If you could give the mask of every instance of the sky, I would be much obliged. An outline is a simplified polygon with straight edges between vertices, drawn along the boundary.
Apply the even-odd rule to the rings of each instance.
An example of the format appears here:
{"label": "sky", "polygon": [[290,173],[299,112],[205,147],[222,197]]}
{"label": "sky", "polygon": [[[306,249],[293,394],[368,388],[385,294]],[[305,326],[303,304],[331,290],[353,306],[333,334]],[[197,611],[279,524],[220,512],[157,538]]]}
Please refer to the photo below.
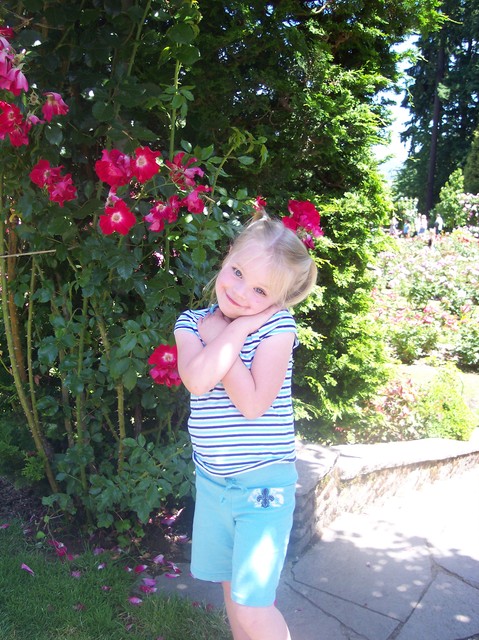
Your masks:
{"label": "sky", "polygon": [[408,119],[409,115],[409,111],[401,107],[400,104],[403,98],[403,94],[397,95],[388,92],[388,97],[395,100],[395,104],[390,107],[393,118],[393,122],[389,128],[391,135],[391,142],[388,146],[380,145],[375,147],[375,152],[376,158],[380,161],[385,159],[389,156],[392,156],[379,167],[381,171],[389,181],[392,181],[395,173],[401,166],[407,157],[407,148],[400,140],[400,134],[405,128],[405,123]]}
{"label": "sky", "polygon": [[[393,121],[389,129],[391,133],[391,141],[389,145],[385,146],[382,145],[375,147],[375,153],[378,160],[380,161],[390,156],[392,157],[379,167],[390,183],[395,173],[401,166],[406,159],[408,154],[406,146],[400,142],[400,133],[406,128],[405,124],[409,117],[409,113],[408,109],[402,108],[401,103],[404,97],[404,92],[397,95],[392,91],[386,91],[383,95],[395,103],[390,108],[393,119]],[[396,51],[400,52],[413,48],[418,36],[412,36],[396,47]],[[404,69],[410,66],[411,62],[408,59],[399,66]]]}

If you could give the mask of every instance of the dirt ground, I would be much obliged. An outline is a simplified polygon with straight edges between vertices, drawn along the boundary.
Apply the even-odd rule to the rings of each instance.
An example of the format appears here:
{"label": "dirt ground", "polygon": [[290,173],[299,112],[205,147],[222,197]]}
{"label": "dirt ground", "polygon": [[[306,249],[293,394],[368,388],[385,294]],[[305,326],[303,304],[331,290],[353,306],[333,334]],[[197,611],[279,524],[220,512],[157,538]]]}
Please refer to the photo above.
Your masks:
{"label": "dirt ground", "polygon": [[[30,488],[17,488],[6,478],[0,476],[0,525],[7,524],[16,519],[22,521],[26,534],[34,539],[38,531],[45,531],[49,537],[53,537],[67,546],[70,552],[80,552],[87,548],[100,546],[106,549],[113,548],[117,545],[117,541],[112,537],[105,534],[104,530],[99,530],[92,534],[79,534],[77,523],[70,525],[68,521],[60,517],[51,520],[46,528],[43,519],[47,512],[47,508],[42,505],[41,496],[37,494]],[[134,557],[153,557],[161,553],[169,560],[176,562],[189,561],[193,505],[189,504],[183,510],[173,526],[167,526],[161,523],[165,514],[159,514],[157,518],[152,518],[145,528],[145,536],[141,539],[132,539],[128,552]]]}
{"label": "dirt ground", "polygon": [[4,478],[0,477],[0,524],[4,523],[10,519],[17,518],[26,524],[42,517],[44,510],[41,500],[30,488],[16,489],[13,484]]}

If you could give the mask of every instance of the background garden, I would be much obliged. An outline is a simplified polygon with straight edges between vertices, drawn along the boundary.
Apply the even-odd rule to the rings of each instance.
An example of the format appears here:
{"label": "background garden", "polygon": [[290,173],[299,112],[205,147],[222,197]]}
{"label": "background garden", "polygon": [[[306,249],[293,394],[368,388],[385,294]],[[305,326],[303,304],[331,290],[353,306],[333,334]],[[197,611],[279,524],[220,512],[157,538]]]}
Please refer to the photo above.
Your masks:
{"label": "background garden", "polygon": [[[302,342],[295,359],[295,411],[299,434],[320,443],[385,441],[436,436],[466,439],[478,421],[475,379],[479,365],[476,161],[477,92],[469,89],[477,80],[478,3],[429,1],[315,2],[196,2],[181,0],[83,0],[77,4],[42,0],[4,1],[0,7],[0,262],[2,315],[0,322],[0,476],[34,488],[44,501],[43,534],[50,538],[52,522],[62,521],[88,534],[102,529],[126,548],[139,543],[154,515],[180,508],[192,493],[192,467],[185,427],[189,401],[176,372],[172,327],[181,310],[202,304],[203,292],[231,239],[262,199],[271,215],[294,218],[295,203],[309,203],[320,215],[322,236],[299,214],[295,220],[319,267],[320,277],[315,293],[296,312]],[[398,85],[403,60],[410,60],[408,93],[410,157],[391,188],[382,177],[373,148],[386,140],[389,112],[384,90]],[[420,212],[427,212],[430,228],[439,212],[445,221],[443,236],[401,237],[402,224]],[[420,56],[394,47],[417,33]],[[388,234],[392,214],[398,219],[398,236]]]}

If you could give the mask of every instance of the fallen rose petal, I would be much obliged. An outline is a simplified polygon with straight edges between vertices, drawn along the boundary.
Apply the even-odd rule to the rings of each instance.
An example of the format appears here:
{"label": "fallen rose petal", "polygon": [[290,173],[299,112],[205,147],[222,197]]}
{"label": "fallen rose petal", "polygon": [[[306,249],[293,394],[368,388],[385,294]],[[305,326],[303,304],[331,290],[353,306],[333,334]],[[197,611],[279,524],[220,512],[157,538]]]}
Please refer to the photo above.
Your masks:
{"label": "fallen rose petal", "polygon": [[177,537],[177,542],[181,544],[187,543],[189,540],[189,538],[186,534],[182,534]]}
{"label": "fallen rose petal", "polygon": [[143,599],[134,596],[133,597],[129,597],[128,600],[130,603],[136,606],[141,605],[143,601],[141,600]]}
{"label": "fallen rose petal", "polygon": [[49,540],[48,543],[51,546],[53,546],[58,557],[62,557],[67,555],[67,548],[62,542],[55,540]]}
{"label": "fallen rose petal", "polygon": [[144,585],[140,585],[139,590],[146,594],[148,594],[155,593],[157,590],[157,588],[155,587]]}
{"label": "fallen rose petal", "polygon": [[79,570],[73,570],[75,571],[71,571],[71,576],[74,578],[80,578],[81,576],[81,571]]}
{"label": "fallen rose petal", "polygon": [[11,525],[7,523],[6,523],[1,525],[0,524],[0,529],[6,529]]}
{"label": "fallen rose petal", "polygon": [[169,565],[174,572],[179,574],[183,573],[181,571],[173,562],[169,561],[167,564]]}
{"label": "fallen rose petal", "polygon": [[35,575],[34,571],[27,565],[23,563],[21,565],[21,569],[25,570],[26,571],[32,575]]}
{"label": "fallen rose petal", "polygon": [[153,563],[157,564],[161,564],[164,565],[165,563],[165,561],[164,554],[159,554],[152,559]]}
{"label": "fallen rose petal", "polygon": [[152,587],[156,586],[156,579],[152,578],[143,578],[143,584],[147,586]]}
{"label": "fallen rose petal", "polygon": [[164,517],[160,520],[160,523],[168,527],[173,525],[179,517],[183,511],[185,509],[181,509],[175,514],[174,514]]}
{"label": "fallen rose petal", "polygon": [[98,565],[97,569],[100,570],[104,569],[106,567],[106,563],[103,562]]}
{"label": "fallen rose petal", "polygon": [[82,611],[86,609],[85,605],[82,603],[78,603],[72,607],[76,611]]}
{"label": "fallen rose petal", "polygon": [[125,566],[124,569],[126,572],[131,572],[134,570],[131,567],[127,566]]}
{"label": "fallen rose petal", "polygon": [[140,573],[146,570],[147,569],[147,565],[143,565],[145,564],[141,565],[137,565],[134,569],[135,574],[136,573]]}
{"label": "fallen rose petal", "polygon": [[103,553],[104,551],[104,549],[100,547],[98,547],[93,550],[93,555],[99,555]]}
{"label": "fallen rose petal", "polygon": [[175,573],[166,573],[163,575],[167,578],[179,578],[179,574]]}
{"label": "fallen rose petal", "polygon": [[101,589],[103,589],[101,590],[107,592],[111,591],[112,587],[107,585],[102,585]]}

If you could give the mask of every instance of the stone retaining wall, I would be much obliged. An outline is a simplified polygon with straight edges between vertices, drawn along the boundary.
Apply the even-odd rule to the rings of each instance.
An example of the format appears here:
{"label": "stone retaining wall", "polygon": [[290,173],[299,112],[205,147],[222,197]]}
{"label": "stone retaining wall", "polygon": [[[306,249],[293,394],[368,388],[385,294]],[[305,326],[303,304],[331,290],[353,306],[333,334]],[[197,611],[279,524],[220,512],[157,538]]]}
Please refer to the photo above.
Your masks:
{"label": "stone retaining wall", "polygon": [[476,429],[471,439],[465,442],[437,439],[367,445],[345,445],[329,448],[298,441],[298,479],[294,520],[288,554],[293,558],[298,555],[321,535],[322,529],[330,524],[335,517],[344,512],[361,512],[369,503],[387,500],[389,496],[418,489],[423,485],[462,472],[479,463],[479,429]]}

